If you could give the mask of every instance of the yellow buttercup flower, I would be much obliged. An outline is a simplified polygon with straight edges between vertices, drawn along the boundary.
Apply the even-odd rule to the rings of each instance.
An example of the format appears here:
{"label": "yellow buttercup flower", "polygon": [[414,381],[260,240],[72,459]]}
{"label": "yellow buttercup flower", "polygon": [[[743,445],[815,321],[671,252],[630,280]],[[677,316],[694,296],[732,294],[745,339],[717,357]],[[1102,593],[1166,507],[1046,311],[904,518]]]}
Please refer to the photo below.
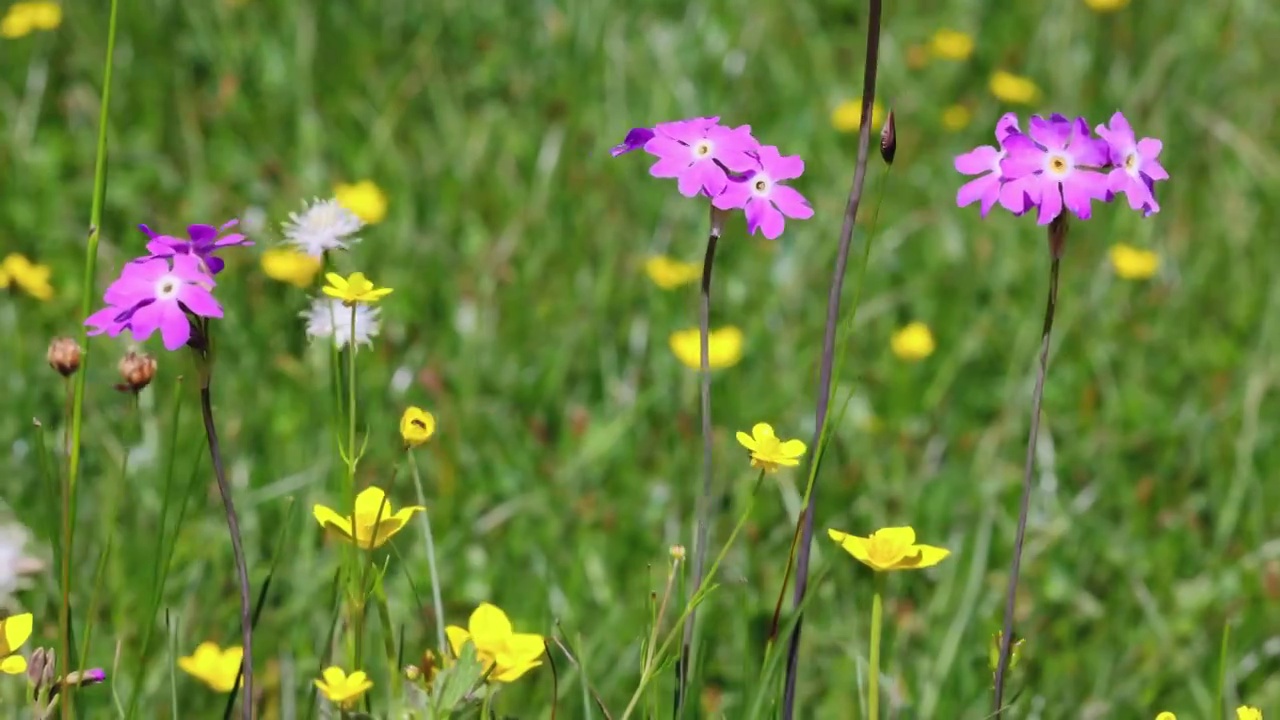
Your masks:
{"label": "yellow buttercup flower", "polygon": [[953,104],[944,109],[941,118],[943,127],[947,130],[953,132],[957,132],[966,128],[970,123],[972,118],[970,110],[965,105]]}
{"label": "yellow buttercup flower", "polygon": [[411,406],[405,410],[400,421],[400,433],[406,447],[417,447],[423,445],[434,435],[436,427],[436,420],[431,413],[415,406]]}
{"label": "yellow buttercup flower", "polygon": [[314,680],[315,687],[331,702],[343,709],[349,709],[355,705],[356,700],[374,686],[364,671],[354,671],[349,675],[343,670],[336,666],[332,666],[322,671],[322,679]]}
{"label": "yellow buttercup flower", "polygon": [[827,530],[829,537],[860,562],[878,572],[927,568],[938,564],[951,553],[947,549],[916,543],[915,531],[910,527],[892,527],[878,530],[866,538],[855,536],[832,529]]}
{"label": "yellow buttercup flower", "polygon": [[1091,9],[1099,13],[1113,12],[1121,9],[1125,7],[1129,4],[1129,0],[1084,0],[1085,4]]}
{"label": "yellow buttercup flower", "polygon": [[481,603],[472,614],[466,629],[458,626],[447,626],[446,633],[455,656],[460,656],[464,645],[470,640],[490,680],[506,683],[513,682],[533,668],[542,664],[541,657],[546,649],[541,635],[525,633],[515,633],[508,617],[501,609],[489,603]]}
{"label": "yellow buttercup flower", "polygon": [[1129,280],[1144,280],[1153,277],[1159,268],[1160,258],[1155,252],[1138,248],[1122,243],[1117,243],[1110,248],[1109,253],[1110,262],[1117,276]]}
{"label": "yellow buttercup flower", "polygon": [[652,256],[646,260],[645,271],[649,278],[661,289],[669,290],[698,281],[702,272],[702,265],[680,261],[666,256]]}
{"label": "yellow buttercup flower", "polygon": [[378,288],[360,272],[355,272],[345,279],[337,273],[327,273],[325,277],[329,284],[322,288],[324,294],[342,300],[344,305],[349,307],[356,304],[373,305],[394,291],[390,288]]}
{"label": "yellow buttercup flower", "polygon": [[[840,132],[849,133],[858,131],[861,126],[861,99],[851,99],[840,102],[831,113],[831,122],[834,128]],[[872,108],[872,129],[879,128],[885,120],[885,110],[879,101],[874,101]]]}
{"label": "yellow buttercup flower", "polygon": [[21,38],[35,31],[47,31],[56,29],[62,22],[62,9],[57,3],[51,2],[38,1],[34,2],[18,2],[10,6],[0,22],[0,36],[11,39]]}
{"label": "yellow buttercup flower", "polygon": [[998,99],[1008,103],[1021,104],[1033,104],[1039,99],[1040,91],[1037,85],[1030,79],[1001,70],[994,73],[991,78],[989,86],[992,93]]}
{"label": "yellow buttercup flower", "polygon": [[6,287],[15,286],[34,298],[43,301],[48,301],[54,296],[54,290],[49,281],[51,270],[49,266],[31,262],[26,256],[12,252],[0,262],[0,287]]}
{"label": "yellow buttercup flower", "polygon": [[751,466],[767,471],[774,471],[783,466],[793,467],[799,465],[799,458],[803,456],[806,450],[806,444],[799,439],[780,440],[771,425],[766,423],[757,423],[753,427],[750,435],[741,431],[737,432],[736,437],[739,443],[750,452]]}
{"label": "yellow buttercup flower", "polygon": [[1163,711],[1156,716],[1155,720],[1177,720],[1176,716],[1174,713],[1167,711]]}
{"label": "yellow buttercup flower", "polygon": [[16,652],[30,637],[33,625],[33,617],[31,613],[23,613],[0,620],[0,672],[13,675],[20,674],[27,670],[27,660]]}
{"label": "yellow buttercup flower", "polygon": [[239,646],[232,646],[222,649],[214,642],[202,642],[191,655],[178,658],[178,665],[183,671],[199,680],[216,692],[223,693],[231,692],[236,686],[243,657],[243,648]]}
{"label": "yellow buttercup flower", "polygon": [[[743,345],[743,334],[739,328],[731,326],[710,331],[708,338],[708,364],[710,369],[718,369],[730,367],[738,363],[742,357]],[[673,333],[668,340],[671,350],[682,363],[693,369],[700,369],[701,352],[699,328],[692,328]]]}
{"label": "yellow buttercup flower", "polygon": [[963,61],[970,57],[974,48],[974,40],[972,36],[963,32],[944,28],[935,32],[930,41],[930,48],[934,56],[950,60]]}
{"label": "yellow buttercup flower", "polygon": [[1236,709],[1237,720],[1263,720],[1263,715],[1260,709],[1250,706],[1241,706]]}
{"label": "yellow buttercup flower", "polygon": [[935,341],[929,326],[921,322],[911,322],[894,333],[890,340],[891,350],[898,358],[911,362],[919,361],[931,355],[935,349]]}
{"label": "yellow buttercup flower", "polygon": [[386,195],[379,186],[370,180],[363,180],[352,184],[339,184],[335,186],[334,195],[339,204],[352,212],[361,220],[367,224],[376,224],[385,219],[388,207],[388,200]]}
{"label": "yellow buttercup flower", "polygon": [[276,248],[265,250],[260,261],[265,274],[275,280],[288,283],[304,289],[310,286],[321,269],[323,263],[322,258],[309,255],[303,252],[287,248]]}
{"label": "yellow buttercup flower", "polygon": [[313,514],[318,523],[324,528],[333,530],[346,540],[364,549],[378,548],[407,525],[414,513],[425,511],[423,506],[407,506],[395,512],[391,503],[380,488],[372,486],[358,494],[355,500],[355,517],[340,515],[331,508],[317,503],[313,508]]}

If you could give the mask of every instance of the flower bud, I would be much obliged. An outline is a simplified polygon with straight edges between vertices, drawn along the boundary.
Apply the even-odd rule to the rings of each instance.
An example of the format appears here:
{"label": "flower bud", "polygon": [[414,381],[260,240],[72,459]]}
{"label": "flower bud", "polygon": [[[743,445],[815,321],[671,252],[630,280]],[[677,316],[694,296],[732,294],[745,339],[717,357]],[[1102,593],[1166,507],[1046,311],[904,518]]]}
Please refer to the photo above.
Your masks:
{"label": "flower bud", "polygon": [[406,447],[411,448],[423,445],[433,436],[436,428],[436,422],[434,416],[429,412],[415,406],[411,406],[405,410],[400,421],[400,433]]}
{"label": "flower bud", "polygon": [[154,377],[157,365],[155,358],[148,354],[130,351],[119,361],[118,368],[123,383],[117,385],[116,389],[122,392],[132,392],[137,393],[149,385]]}
{"label": "flower bud", "polygon": [[53,668],[53,652],[37,646],[32,653],[27,666],[27,677],[33,688],[33,695],[38,698],[47,681],[45,677],[46,667]]}
{"label": "flower bud", "polygon": [[883,159],[887,165],[892,165],[896,152],[896,124],[894,111],[890,108],[881,131],[880,144],[880,152]]}
{"label": "flower bud", "polygon": [[670,547],[669,552],[671,559],[676,562],[682,562],[686,556],[686,548],[682,545],[677,544]]}
{"label": "flower bud", "polygon": [[83,351],[76,341],[67,337],[58,337],[51,341],[47,353],[47,358],[49,365],[64,377],[69,377],[77,371],[80,365]]}

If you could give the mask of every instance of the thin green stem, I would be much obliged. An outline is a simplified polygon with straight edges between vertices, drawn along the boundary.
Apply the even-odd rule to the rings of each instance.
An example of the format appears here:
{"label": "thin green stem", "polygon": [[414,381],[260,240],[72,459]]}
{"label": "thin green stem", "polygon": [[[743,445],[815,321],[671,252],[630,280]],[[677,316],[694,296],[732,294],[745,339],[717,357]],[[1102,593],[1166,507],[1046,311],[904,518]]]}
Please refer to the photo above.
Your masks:
{"label": "thin green stem", "polygon": [[[438,570],[429,511],[424,511],[418,514],[422,517],[430,578],[432,585],[432,600],[436,626],[438,647],[442,658],[448,652],[447,641],[444,629],[446,625]],[[417,495],[419,505],[426,507],[426,501],[419,467],[415,456],[411,449],[406,449]]]}
{"label": "thin green stem", "polygon": [[[346,490],[350,505],[353,524],[357,515],[355,504],[356,490],[356,471],[358,460],[356,456],[356,346],[356,322],[357,306],[353,303],[350,307],[350,335],[347,350],[348,369],[347,376],[347,408],[348,420],[346,452]],[[362,660],[364,625],[364,600],[363,573],[361,573],[354,593],[349,591],[351,606],[349,613],[352,635],[352,669],[359,669]],[[360,560],[358,536],[356,541],[357,551],[354,556],[357,566]],[[357,572],[352,572],[348,582],[350,588],[352,582],[357,580]]]}
{"label": "thin green stem", "polygon": [[883,601],[882,597],[885,582],[883,573],[877,572],[875,577],[872,607],[869,664],[869,672],[868,719],[873,720],[879,720],[879,692],[883,610]]}

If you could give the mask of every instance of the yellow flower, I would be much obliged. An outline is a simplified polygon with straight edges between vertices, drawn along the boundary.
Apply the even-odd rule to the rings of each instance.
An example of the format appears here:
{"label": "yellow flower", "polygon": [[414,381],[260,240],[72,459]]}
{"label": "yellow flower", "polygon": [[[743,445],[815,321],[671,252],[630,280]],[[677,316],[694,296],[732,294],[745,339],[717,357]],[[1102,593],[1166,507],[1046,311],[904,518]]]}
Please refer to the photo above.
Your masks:
{"label": "yellow flower", "polygon": [[960,61],[966,60],[972,53],[974,46],[974,40],[972,36],[963,32],[944,28],[935,32],[930,41],[930,47],[934,56],[945,59]]}
{"label": "yellow flower", "polygon": [[33,263],[24,255],[13,253],[5,257],[0,266],[0,276],[4,276],[0,283],[0,287],[16,286],[38,300],[47,301],[53,297],[55,291],[49,281],[51,270],[49,266]]}
{"label": "yellow flower", "polygon": [[1022,104],[1033,104],[1039,99],[1040,91],[1036,84],[1030,79],[1001,70],[994,73],[990,81],[990,90],[995,97],[1007,103]]}
{"label": "yellow flower", "polygon": [[214,642],[204,642],[197,646],[192,655],[179,658],[178,665],[180,669],[199,680],[215,691],[221,693],[231,692],[236,685],[243,657],[243,648],[239,646],[232,646],[222,649]]}
{"label": "yellow flower", "polygon": [[348,209],[364,222],[368,224],[376,224],[384,220],[387,213],[388,201],[384,192],[372,180],[363,180],[353,184],[339,184],[335,186],[334,196],[340,205]]}
{"label": "yellow flower", "polygon": [[323,528],[332,529],[346,540],[366,549],[378,548],[407,525],[414,513],[425,511],[423,506],[407,506],[394,513],[390,501],[379,487],[371,486],[358,494],[355,500],[355,521],[349,516],[342,516],[329,507],[318,504],[313,507],[313,515]]}
{"label": "yellow flower", "polygon": [[910,527],[892,527],[878,530],[865,539],[832,529],[828,530],[828,536],[856,559],[876,571],[886,571],[927,568],[936,565],[950,554],[949,550],[933,546],[916,544],[915,531]]}
{"label": "yellow flower", "polygon": [[750,452],[751,466],[767,471],[775,471],[782,466],[797,466],[806,449],[805,443],[797,439],[782,441],[775,434],[773,427],[766,423],[758,423],[753,426],[751,434],[739,431],[736,435],[738,442]]}
{"label": "yellow flower", "polygon": [[1117,243],[1110,248],[1109,255],[1112,266],[1117,276],[1129,280],[1142,280],[1151,278],[1157,272],[1160,262],[1159,256],[1154,252],[1138,248],[1122,243]]}
{"label": "yellow flower", "polygon": [[971,113],[966,106],[958,104],[953,104],[944,109],[941,118],[943,127],[948,131],[955,132],[962,130],[968,126],[971,121]]}
{"label": "yellow flower", "polygon": [[460,656],[464,645],[469,641],[474,645],[477,655],[490,679],[505,683],[513,682],[531,669],[542,664],[540,659],[545,649],[543,638],[538,634],[515,633],[508,617],[501,609],[489,603],[481,603],[470,616],[467,630],[458,626],[447,626],[446,632],[454,654]]}
{"label": "yellow flower", "polygon": [[1239,706],[1236,711],[1237,720],[1263,720],[1263,715],[1260,709],[1250,706]]}
{"label": "yellow flower", "polygon": [[261,264],[265,274],[275,280],[292,284],[300,288],[307,288],[322,268],[322,258],[312,256],[296,250],[285,248],[267,249],[262,255]]}
{"label": "yellow flower", "polygon": [[1128,5],[1129,0],[1084,0],[1086,5],[1095,12],[1102,13],[1113,12],[1121,9]]}
{"label": "yellow flower", "polygon": [[27,670],[27,660],[21,655],[16,654],[17,649],[23,645],[30,637],[33,625],[33,617],[31,613],[23,613],[0,620],[0,672],[13,675],[20,674]]}
{"label": "yellow flower", "polygon": [[[717,369],[730,367],[738,363],[742,357],[743,335],[739,328],[732,326],[722,328],[710,331],[708,338],[708,364],[711,369]],[[698,327],[672,333],[669,339],[671,350],[682,363],[693,369],[699,369],[701,357],[700,336]]]}
{"label": "yellow flower", "polygon": [[1163,711],[1156,716],[1155,720],[1177,720],[1176,716],[1173,712]]}
{"label": "yellow flower", "polygon": [[699,280],[702,272],[702,266],[698,264],[679,261],[666,256],[652,256],[645,262],[645,270],[650,279],[661,289],[670,290]]}
{"label": "yellow flower", "polygon": [[427,442],[434,434],[436,427],[436,420],[432,414],[415,406],[411,406],[405,410],[400,421],[400,433],[407,447],[417,447]]}
{"label": "yellow flower", "polygon": [[935,340],[929,327],[921,322],[911,322],[894,333],[890,340],[892,352],[899,358],[910,362],[919,361],[931,355],[935,349]]}
{"label": "yellow flower", "polygon": [[33,2],[18,2],[10,6],[0,22],[0,36],[12,39],[20,38],[38,30],[54,30],[62,23],[62,9],[57,3],[40,1]]}
{"label": "yellow flower", "polygon": [[314,680],[315,687],[331,702],[343,709],[349,709],[354,706],[356,700],[371,688],[373,684],[364,671],[354,671],[349,675],[343,670],[336,666],[332,666],[322,671],[322,679]]}
{"label": "yellow flower", "polygon": [[[861,124],[861,99],[849,99],[841,102],[833,110],[831,116],[831,122],[834,128],[840,132],[849,133],[859,131]],[[885,111],[879,101],[874,101],[872,109],[872,129],[880,127],[885,117]]]}
{"label": "yellow flower", "polygon": [[394,291],[390,288],[378,288],[360,272],[355,272],[345,279],[337,273],[327,273],[325,277],[329,284],[322,288],[324,294],[342,300],[344,305],[349,306],[362,303],[368,305],[374,304]]}

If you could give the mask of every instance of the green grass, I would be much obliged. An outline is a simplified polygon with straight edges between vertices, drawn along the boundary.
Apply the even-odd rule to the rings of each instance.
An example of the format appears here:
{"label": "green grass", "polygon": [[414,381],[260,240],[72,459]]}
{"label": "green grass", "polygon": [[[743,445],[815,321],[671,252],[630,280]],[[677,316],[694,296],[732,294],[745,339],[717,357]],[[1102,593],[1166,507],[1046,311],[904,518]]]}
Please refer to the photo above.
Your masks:
{"label": "green grass", "polygon": [[[279,240],[278,221],[337,182],[371,177],[390,194],[390,212],[340,264],[397,289],[384,303],[384,335],[359,360],[361,421],[371,438],[357,482],[382,484],[399,505],[416,497],[395,426],[406,404],[431,408],[441,428],[421,458],[449,621],[462,623],[477,601],[495,601],[525,630],[557,634],[577,651],[598,694],[616,716],[637,685],[652,591],[661,591],[670,544],[692,544],[690,519],[700,476],[696,380],[666,349],[668,333],[695,324],[696,289],[664,294],[642,275],[643,257],[656,250],[697,262],[705,239],[705,209],[647,175],[644,159],[606,154],[631,126],[712,112],[807,160],[800,186],[818,213],[770,244],[731,222],[718,254],[711,323],[741,325],[749,338],[743,362],[713,379],[717,484],[730,495],[714,536],[725,539],[755,479],[732,433],[766,419],[784,435],[809,438],[826,293],[857,139],[830,129],[832,105],[860,94],[863,4],[726,1],[346,3],[122,1],[108,140],[111,156],[99,261],[99,288],[143,245],[137,222],[172,231],[264,208],[271,223],[220,277],[215,405],[256,594],[280,545],[284,548],[255,637],[257,681],[274,713],[304,707],[330,629],[337,546],[324,542],[309,507],[342,499],[326,345],[308,346],[298,316],[307,296],[260,274],[258,253]],[[1280,11],[1270,2],[1199,3],[1175,10],[1148,0],[1100,17],[1075,0],[1046,3],[952,0],[887,7],[879,97],[898,111],[899,146],[840,389],[854,398],[818,477],[818,537],[801,669],[799,717],[852,718],[864,693],[871,578],[820,534],[828,526],[859,533],[904,523],[954,554],[935,571],[889,578],[883,667],[894,679],[883,701],[905,718],[982,718],[990,703],[987,643],[998,627],[1011,548],[1048,259],[1043,235],[1030,220],[955,208],[952,156],[987,141],[1002,108],[985,87],[997,67],[1032,76],[1046,96],[1032,111],[1084,114],[1097,124],[1120,107],[1142,133],[1165,140],[1161,214],[1145,220],[1116,203],[1073,225],[1064,267],[1019,607],[1022,658],[1010,684],[1017,717],[1213,717],[1224,623],[1231,623],[1224,698],[1280,713],[1278,504],[1280,249],[1280,126],[1274,124]],[[236,643],[239,613],[232,557],[199,423],[195,368],[186,353],[160,354],[160,374],[135,411],[112,387],[125,341],[92,341],[73,565],[76,642],[95,608],[86,663],[111,671],[111,686],[76,693],[78,716],[102,718],[140,692],[139,717],[172,716],[166,611],[181,655],[203,640]],[[19,294],[0,297],[0,473],[11,514],[34,529],[48,561],[59,534],[36,444],[63,467],[64,386],[42,354],[52,335],[77,333],[107,13],[104,3],[69,4],[58,32],[0,42],[0,247],[53,265],[57,297],[45,304]],[[723,718],[745,714],[804,485],[799,472],[769,479],[700,619],[707,652],[698,686],[723,689]],[[397,538],[386,581],[392,619],[411,659],[436,642],[421,530],[416,523]],[[978,47],[970,61],[908,69],[907,50],[944,25],[974,32]],[[34,644],[57,646],[58,582],[52,567],[9,605],[36,613]],[[1157,279],[1136,284],[1113,277],[1105,252],[1117,240],[1158,249],[1164,262]],[[546,667],[504,691],[499,710],[523,718],[550,718],[551,673]],[[917,318],[935,329],[938,352],[912,366],[887,349],[893,329]],[[183,717],[218,717],[226,700],[179,674],[175,699]],[[580,674],[558,653],[559,717],[585,717]],[[149,618],[155,563],[189,494],[157,617]],[[376,617],[367,642],[379,708],[391,686]],[[940,110],[958,101],[972,107],[975,123],[956,135],[941,130]],[[0,688],[9,707],[22,701],[20,678]],[[865,218],[885,170],[873,161]],[[140,638],[151,630],[151,661],[139,668]],[[177,389],[186,394],[176,434],[171,421]],[[668,707],[670,672],[659,683],[658,706]]]}

